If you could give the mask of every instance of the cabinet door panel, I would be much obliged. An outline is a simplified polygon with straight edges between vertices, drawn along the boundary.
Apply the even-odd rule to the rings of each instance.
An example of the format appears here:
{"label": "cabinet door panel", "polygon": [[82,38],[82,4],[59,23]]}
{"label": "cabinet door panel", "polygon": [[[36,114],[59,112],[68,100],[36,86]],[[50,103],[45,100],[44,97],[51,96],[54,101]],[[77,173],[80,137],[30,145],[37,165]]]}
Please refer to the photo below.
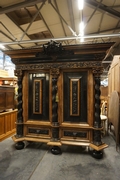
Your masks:
{"label": "cabinet door panel", "polygon": [[30,73],[29,76],[29,83],[28,88],[29,86],[28,104],[28,118],[34,120],[43,120],[47,121],[49,118],[49,74],[47,73]]}
{"label": "cabinet door panel", "polygon": [[63,75],[63,121],[66,122],[72,122],[74,123],[85,122],[83,123],[87,122],[87,72],[64,72]]}
{"label": "cabinet door panel", "polygon": [[14,108],[14,92],[6,92],[6,109],[13,108]]}
{"label": "cabinet door panel", "polygon": [[6,108],[6,100],[5,102],[6,97],[6,93],[4,92],[0,92],[0,111],[7,109]]}

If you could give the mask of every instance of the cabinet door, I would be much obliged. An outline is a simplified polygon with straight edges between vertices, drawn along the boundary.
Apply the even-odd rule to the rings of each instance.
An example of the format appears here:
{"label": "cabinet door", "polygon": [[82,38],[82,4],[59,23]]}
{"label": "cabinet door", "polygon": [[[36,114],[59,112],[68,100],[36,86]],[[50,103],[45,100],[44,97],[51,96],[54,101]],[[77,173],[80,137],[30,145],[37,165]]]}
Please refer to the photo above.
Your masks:
{"label": "cabinet door", "polygon": [[5,102],[6,97],[6,93],[2,91],[0,91],[0,111],[2,111],[6,109],[6,100]]}
{"label": "cabinet door", "polygon": [[49,119],[49,73],[43,72],[39,72],[41,73],[29,73],[28,82],[28,119],[31,120],[39,121],[43,120],[44,121],[48,121]]}
{"label": "cabinet door", "polygon": [[84,71],[80,72],[64,72],[63,75],[63,122],[80,123],[86,123],[87,121],[87,75],[88,77],[87,71]]}
{"label": "cabinet door", "polygon": [[[6,92],[6,109],[14,108],[14,97],[15,97],[14,93],[14,89],[10,92]],[[12,93],[12,91],[13,91],[13,92]]]}

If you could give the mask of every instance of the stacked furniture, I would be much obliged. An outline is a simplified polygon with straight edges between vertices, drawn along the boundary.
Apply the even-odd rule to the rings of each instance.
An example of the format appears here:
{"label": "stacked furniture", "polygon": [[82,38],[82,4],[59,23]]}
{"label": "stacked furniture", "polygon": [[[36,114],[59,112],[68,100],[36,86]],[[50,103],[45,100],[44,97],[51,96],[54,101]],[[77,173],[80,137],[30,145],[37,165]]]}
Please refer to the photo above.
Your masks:
{"label": "stacked furniture", "polygon": [[100,76],[103,71],[102,61],[106,55],[106,51],[114,44],[112,43],[88,44],[65,46],[63,46],[59,43],[52,41],[50,41],[41,48],[15,50],[5,51],[5,53],[11,57],[12,61],[16,66],[15,74],[18,78],[18,114],[16,122],[17,128],[16,135],[12,137],[16,144],[16,148],[20,149],[24,148],[24,141],[30,141],[47,143],[47,145],[52,146],[51,151],[55,154],[61,153],[60,146],[64,145],[73,145],[90,147],[94,149],[93,156],[98,158],[102,156],[102,150],[108,146],[101,139],[101,133],[102,129],[100,115]]}
{"label": "stacked furniture", "polygon": [[108,110],[108,118],[110,129],[111,131],[111,125],[115,126],[114,127],[114,132],[116,143],[116,149],[120,144],[120,56],[114,56],[113,61],[112,60],[111,66],[108,73],[108,105],[109,103]]}
{"label": "stacked furniture", "polygon": [[15,77],[9,77],[8,72],[4,70],[0,70],[0,79],[1,83],[0,88],[0,141],[1,141],[6,138],[10,136],[15,133],[16,130],[15,123],[17,116],[17,109],[15,109],[15,87],[13,85],[9,85],[12,83],[13,84],[16,79]]}

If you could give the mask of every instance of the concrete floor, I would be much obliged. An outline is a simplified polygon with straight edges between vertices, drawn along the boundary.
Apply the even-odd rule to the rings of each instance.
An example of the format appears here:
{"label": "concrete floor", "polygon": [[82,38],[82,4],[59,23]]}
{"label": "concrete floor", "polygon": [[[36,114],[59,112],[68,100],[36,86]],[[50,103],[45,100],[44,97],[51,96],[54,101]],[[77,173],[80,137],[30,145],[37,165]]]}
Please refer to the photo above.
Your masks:
{"label": "concrete floor", "polygon": [[115,142],[110,135],[103,138],[102,140],[110,146],[104,150],[104,155],[102,159],[96,159],[91,156],[87,148],[83,148],[78,146],[62,146],[62,155],[55,155],[51,154],[51,148],[45,144],[39,143],[30,143],[25,149],[21,150],[16,150],[14,145],[15,145],[11,138],[9,138],[1,142],[0,143],[0,180],[120,180],[120,153],[116,152]]}

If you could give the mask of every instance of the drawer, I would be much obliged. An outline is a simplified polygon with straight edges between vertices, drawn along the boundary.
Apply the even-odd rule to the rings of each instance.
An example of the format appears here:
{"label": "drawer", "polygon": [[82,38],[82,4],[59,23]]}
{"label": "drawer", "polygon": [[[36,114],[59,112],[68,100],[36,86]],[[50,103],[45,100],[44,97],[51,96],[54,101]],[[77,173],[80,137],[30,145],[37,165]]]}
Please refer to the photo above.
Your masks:
{"label": "drawer", "polygon": [[26,136],[32,136],[39,137],[37,136],[42,137],[46,137],[44,138],[49,137],[50,137],[50,135],[51,129],[46,127],[42,127],[36,126],[38,127],[32,126],[27,126],[26,131]]}
{"label": "drawer", "polygon": [[70,129],[61,129],[61,138],[64,139],[70,139],[74,140],[72,139],[85,140],[89,140],[90,138],[90,130],[84,130]]}

